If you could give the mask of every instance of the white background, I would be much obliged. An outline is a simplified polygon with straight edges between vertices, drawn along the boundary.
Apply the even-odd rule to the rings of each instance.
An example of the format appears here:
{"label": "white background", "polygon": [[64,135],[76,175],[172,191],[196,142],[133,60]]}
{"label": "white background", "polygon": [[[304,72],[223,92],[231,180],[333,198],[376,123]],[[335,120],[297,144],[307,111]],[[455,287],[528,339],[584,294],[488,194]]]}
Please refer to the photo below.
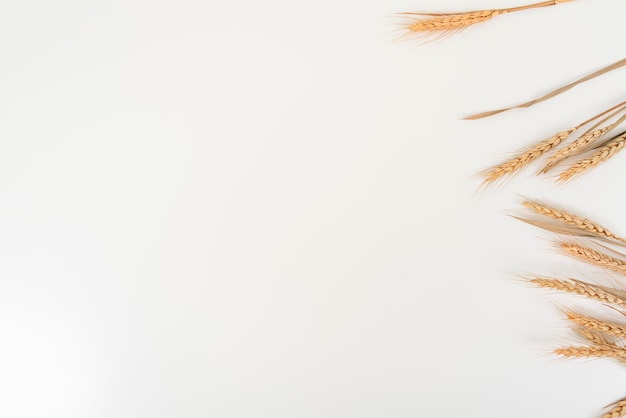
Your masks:
{"label": "white background", "polygon": [[609,361],[568,362],[552,358],[550,351],[571,337],[561,316],[544,293],[519,284],[515,273],[566,274],[584,269],[552,250],[550,237],[505,215],[519,206],[519,194],[548,200],[592,216],[622,235],[626,234],[625,154],[563,187],[527,172],[502,188],[479,194],[475,173],[500,160],[506,153],[569,127],[624,98],[625,68],[542,105],[476,122],[458,120],[464,115],[529,99],[624,57],[626,3],[622,0],[581,0],[550,8],[504,16],[451,38],[419,47],[416,42],[393,43],[393,13],[408,10],[454,11],[518,5],[524,1],[362,1],[211,0],[205,1],[2,1],[0,8],[0,416],[6,417],[477,417],[593,417],[605,405],[626,395],[626,369]]}

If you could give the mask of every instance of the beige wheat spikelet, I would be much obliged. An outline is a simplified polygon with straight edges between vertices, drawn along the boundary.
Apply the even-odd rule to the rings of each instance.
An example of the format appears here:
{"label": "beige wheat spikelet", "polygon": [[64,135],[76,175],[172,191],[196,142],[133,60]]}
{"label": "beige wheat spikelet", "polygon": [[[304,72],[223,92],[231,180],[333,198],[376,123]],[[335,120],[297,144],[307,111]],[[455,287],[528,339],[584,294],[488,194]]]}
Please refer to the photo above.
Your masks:
{"label": "beige wheat spikelet", "polygon": [[558,181],[567,181],[574,177],[594,168],[610,159],[626,146],[626,132],[619,135],[598,148],[589,156],[580,160],[572,165],[566,170],[559,174]]}
{"label": "beige wheat spikelet", "polygon": [[572,311],[567,311],[566,314],[568,319],[579,326],[600,333],[621,339],[626,338],[626,325],[619,324],[617,323],[591,317]]}
{"label": "beige wheat spikelet", "polygon": [[407,30],[412,33],[419,34],[419,33],[448,32],[462,29],[477,24],[485,22],[502,13],[497,10],[482,10],[464,13],[450,14],[406,13],[404,15],[410,15],[423,16],[426,18],[416,18],[408,25]]}
{"label": "beige wheat spikelet", "polygon": [[[614,342],[599,332],[588,329],[580,327],[575,328],[576,333],[589,342],[597,346],[610,346],[620,348],[622,347],[617,346]],[[625,357],[622,361],[626,361]]]}
{"label": "beige wheat spikelet", "polygon": [[528,282],[540,288],[551,289],[563,292],[575,294],[606,303],[621,305],[626,305],[626,293],[618,290],[588,283],[575,279],[559,279],[539,277],[535,277],[528,280]]}
{"label": "beige wheat spikelet", "polygon": [[592,248],[570,242],[563,242],[558,245],[567,254],[575,258],[585,262],[626,276],[626,262],[598,251]]}
{"label": "beige wheat spikelet", "polygon": [[505,176],[512,174],[520,170],[543,155],[559,145],[571,135],[575,130],[570,130],[561,132],[560,132],[549,138],[538,143],[524,151],[515,157],[488,170],[484,174],[485,178],[484,183],[490,183],[500,179]]}
{"label": "beige wheat spikelet", "polygon": [[575,346],[565,347],[554,350],[555,354],[568,358],[607,358],[626,359],[626,349],[612,346],[597,345],[593,346]]}
{"label": "beige wheat spikelet", "polygon": [[[613,240],[622,243],[626,243],[626,240],[616,235],[599,224],[591,220],[571,213],[563,209],[554,207],[542,202],[531,200],[525,200],[522,205],[540,215],[548,217],[554,220],[575,228],[568,230],[568,233],[583,236],[588,236]],[[533,222],[522,218],[517,218],[525,221],[549,229],[546,223]],[[577,229],[581,233],[576,233]]]}

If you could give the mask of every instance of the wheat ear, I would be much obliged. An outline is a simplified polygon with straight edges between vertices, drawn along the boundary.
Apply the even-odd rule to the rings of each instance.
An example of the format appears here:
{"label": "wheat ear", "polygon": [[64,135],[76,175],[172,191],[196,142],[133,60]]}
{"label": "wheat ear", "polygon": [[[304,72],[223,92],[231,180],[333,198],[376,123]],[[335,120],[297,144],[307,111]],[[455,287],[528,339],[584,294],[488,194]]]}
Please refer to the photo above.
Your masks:
{"label": "wheat ear", "polygon": [[571,213],[563,209],[553,207],[539,201],[525,200],[522,205],[540,215],[546,216],[560,222],[573,227],[592,236],[603,238],[608,238],[622,243],[626,243],[626,240],[614,234],[599,224],[580,216]]}
{"label": "wheat ear", "polygon": [[540,7],[551,6],[573,0],[553,0],[522,6],[502,9],[482,10],[460,13],[432,13],[410,12],[399,13],[398,16],[408,19],[405,25],[405,33],[403,37],[418,36],[416,37],[433,36],[444,36],[477,24],[483,23],[499,15]]}
{"label": "wheat ear", "polygon": [[[594,331],[581,327],[576,327],[575,329],[576,333],[582,337],[582,338],[596,346],[603,346],[607,347],[624,348],[617,345],[613,340],[598,332]],[[626,363],[626,358],[621,358],[619,362]]]}
{"label": "wheat ear", "polygon": [[621,339],[626,338],[626,325],[624,325],[608,321],[591,317],[572,311],[567,311],[566,314],[568,319],[577,325],[586,329]]}
{"label": "wheat ear", "polygon": [[605,134],[609,130],[608,126],[603,128],[597,129],[586,133],[571,143],[566,147],[559,150],[549,157],[545,166],[540,172],[540,174],[544,174],[556,166],[560,162],[567,158],[576,154],[577,152]]}
{"label": "wheat ear", "polygon": [[565,347],[554,350],[555,354],[568,358],[607,358],[626,359],[626,349],[612,346],[594,345],[596,346],[575,346]]}
{"label": "wheat ear", "polygon": [[443,35],[464,29],[473,25],[485,22],[502,13],[497,10],[482,10],[463,13],[444,14],[426,13],[402,13],[398,15],[409,19],[406,28],[405,36],[416,35],[430,35],[439,34]]}
{"label": "wheat ear", "polygon": [[474,120],[498,114],[509,110],[523,108],[527,108],[552,98],[566,92],[580,84],[605,74],[616,69],[626,66],[626,57],[608,66],[581,78],[567,85],[553,91],[543,96],[525,103],[506,108],[485,112],[466,117],[465,120]]}
{"label": "wheat ear", "polygon": [[[618,120],[604,127],[599,127],[609,120],[626,111],[625,102],[618,104],[619,109],[602,120],[566,147],[559,150],[549,157],[544,167],[539,174],[544,174],[566,159],[579,154],[589,148],[591,144],[604,135],[618,126],[626,120],[626,114],[622,115]],[[603,115],[599,114],[595,119]],[[615,109],[613,108],[608,111]]]}
{"label": "wheat ear", "polygon": [[535,277],[528,280],[528,282],[540,288],[551,289],[583,296],[595,300],[611,304],[626,305],[626,293],[618,290],[585,282],[575,279],[559,279],[539,277]]}
{"label": "wheat ear", "polygon": [[605,162],[622,150],[626,145],[626,132],[623,132],[596,149],[592,154],[587,157],[580,160],[572,165],[566,170],[559,174],[558,181],[562,182],[567,181],[574,177],[582,174],[587,171],[592,169]]}
{"label": "wheat ear", "polygon": [[611,271],[624,275],[626,275],[626,262],[622,260],[615,258],[589,247],[570,242],[563,242],[558,245],[567,254],[575,258],[585,262],[602,268]]}
{"label": "wheat ear", "polygon": [[626,416],[626,399],[625,399],[608,406],[611,409],[606,412],[601,418],[621,418]]}
{"label": "wheat ear", "polygon": [[487,170],[484,174],[485,179],[484,183],[491,183],[496,181],[507,175],[515,173],[556,147],[569,137],[575,131],[573,130],[560,132],[549,138],[538,143],[522,152],[515,157]]}

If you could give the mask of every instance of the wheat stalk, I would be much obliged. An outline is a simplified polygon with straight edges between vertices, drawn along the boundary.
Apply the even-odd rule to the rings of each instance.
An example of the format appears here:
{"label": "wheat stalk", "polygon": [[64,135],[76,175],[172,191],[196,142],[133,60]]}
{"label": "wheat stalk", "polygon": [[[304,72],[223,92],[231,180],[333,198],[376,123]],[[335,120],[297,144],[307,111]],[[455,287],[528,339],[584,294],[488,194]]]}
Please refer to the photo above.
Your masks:
{"label": "wheat stalk", "polygon": [[[576,234],[577,230],[586,233],[576,235],[589,236],[614,240],[626,244],[626,240],[616,235],[599,224],[588,219],[571,213],[563,209],[557,208],[538,201],[530,200],[525,200],[522,205],[536,213],[550,218],[564,224],[575,228],[572,233]],[[532,223],[534,222],[521,218],[517,218],[527,222]]]}
{"label": "wheat stalk", "polygon": [[574,177],[582,174],[587,171],[592,169],[605,162],[614,156],[626,146],[626,131],[601,145],[590,155],[573,164],[566,170],[559,174],[558,181],[562,182],[567,181]]}
{"label": "wheat stalk", "polygon": [[568,319],[579,326],[595,332],[605,334],[617,338],[626,338],[626,325],[624,325],[608,321],[591,317],[572,311],[567,311],[566,314]]}
{"label": "wheat stalk", "polygon": [[568,255],[593,265],[624,275],[626,275],[626,262],[608,255],[600,252],[592,248],[569,242],[563,242],[558,244]]}
{"label": "wheat stalk", "polygon": [[483,10],[473,11],[462,13],[432,13],[410,12],[399,13],[398,16],[408,19],[405,25],[405,33],[402,37],[418,36],[416,37],[431,36],[445,36],[455,32],[477,24],[483,23],[499,15],[540,7],[552,6],[573,0],[552,0],[523,6],[501,9]]}
{"label": "wheat stalk", "polygon": [[509,110],[523,108],[527,108],[552,98],[566,92],[580,84],[605,74],[616,69],[626,66],[626,57],[610,65],[579,79],[567,85],[557,89],[545,95],[531,101],[510,107],[476,114],[464,118],[467,120],[474,120],[498,114]]}
{"label": "wheat stalk", "polygon": [[611,409],[604,414],[601,418],[621,418],[625,416],[626,416],[626,399],[619,401],[609,406]]}
{"label": "wheat stalk", "polygon": [[485,178],[484,183],[491,183],[520,170],[543,155],[556,147],[569,137],[574,132],[574,128],[572,130],[560,132],[549,138],[538,143],[517,155],[517,156],[488,170],[484,174]]}
{"label": "wheat stalk", "polygon": [[559,279],[539,277],[535,277],[528,280],[528,282],[540,288],[551,289],[583,296],[595,300],[607,303],[621,305],[626,305],[626,293],[618,290],[585,282],[575,279]]}

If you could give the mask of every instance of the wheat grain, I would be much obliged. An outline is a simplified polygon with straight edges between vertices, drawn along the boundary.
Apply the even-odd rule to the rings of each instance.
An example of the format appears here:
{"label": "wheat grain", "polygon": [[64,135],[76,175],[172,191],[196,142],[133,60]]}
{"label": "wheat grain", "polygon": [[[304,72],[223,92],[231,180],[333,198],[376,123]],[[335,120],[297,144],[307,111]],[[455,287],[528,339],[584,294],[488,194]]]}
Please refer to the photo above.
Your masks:
{"label": "wheat grain", "polygon": [[610,159],[626,146],[626,132],[624,132],[604,144],[589,156],[580,160],[572,165],[566,170],[560,173],[558,180],[559,182],[567,181],[576,176],[580,175],[589,170],[594,168]]}

